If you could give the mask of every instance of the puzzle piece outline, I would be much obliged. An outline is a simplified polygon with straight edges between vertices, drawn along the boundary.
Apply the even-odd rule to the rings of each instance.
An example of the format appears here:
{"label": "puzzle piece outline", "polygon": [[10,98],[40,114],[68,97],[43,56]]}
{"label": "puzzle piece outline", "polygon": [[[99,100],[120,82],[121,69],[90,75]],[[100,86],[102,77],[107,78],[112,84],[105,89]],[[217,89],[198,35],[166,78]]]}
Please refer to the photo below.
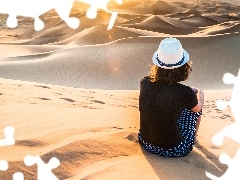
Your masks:
{"label": "puzzle piece outline", "polygon": [[56,157],[52,157],[47,164],[43,162],[39,155],[34,156],[30,155],[27,155],[24,159],[24,161],[25,165],[30,166],[37,164],[38,168],[37,173],[38,180],[60,180],[52,173],[52,169],[57,168],[59,165],[60,167],[60,162]]}
{"label": "puzzle piece outline", "polygon": [[[15,144],[15,141],[13,136],[14,136],[15,131],[14,127],[10,126],[6,126],[8,127],[5,127],[3,131],[4,133],[5,139],[1,139],[0,142],[0,147],[5,146],[10,146]],[[0,171],[6,171],[8,168],[8,162],[5,160],[0,160]]]}
{"label": "puzzle piece outline", "polygon": [[[52,169],[57,167],[60,166],[60,162],[56,157],[52,157],[48,163],[44,163],[40,157],[41,156],[35,155],[37,156],[28,155],[26,157],[25,155],[24,161],[25,165],[30,166],[37,164],[38,168],[38,180],[60,180],[52,173]],[[15,128],[11,126],[8,126],[4,128],[4,131],[5,139],[0,140],[0,147],[6,146],[10,146],[15,144],[14,136],[15,130]],[[8,168],[9,165],[7,161],[5,160],[0,160],[0,171],[7,171],[9,167]],[[15,172],[13,175],[13,180],[24,180],[24,176],[23,173],[19,172]]]}
{"label": "puzzle piece outline", "polygon": [[14,145],[15,143],[14,137],[13,136],[15,132],[15,131],[14,127],[10,126],[8,126],[4,128],[4,131],[5,139],[1,139],[0,142],[0,147],[3,146],[7,146]]}
{"label": "puzzle piece outline", "polygon": [[[68,26],[74,29],[78,28],[80,24],[80,20],[75,17],[70,17],[70,12],[73,6],[75,0],[0,0],[0,14],[8,14],[9,16],[7,19],[6,23],[9,28],[16,28],[18,24],[17,16],[21,16],[30,17],[34,18],[34,28],[37,32],[43,29],[45,25],[43,21],[39,17],[44,14],[50,10],[54,9],[62,20],[65,21]],[[97,4],[95,0],[77,0],[80,2],[88,3],[91,7],[87,10],[86,15],[89,19],[94,19],[97,15],[98,9],[102,9],[111,14],[111,18],[107,30],[112,29],[114,23],[117,17],[118,12],[113,12],[108,9],[107,5],[110,0],[98,0]],[[122,0],[116,0],[118,4],[122,5]]]}
{"label": "puzzle piece outline", "polygon": [[[226,108],[228,106],[230,106],[233,114],[235,118],[236,122],[224,128],[219,132],[213,136],[212,141],[214,144],[219,146],[223,144],[224,138],[224,137],[228,137],[240,144],[240,131],[239,133],[240,125],[240,113],[238,112],[238,108],[240,104],[240,96],[238,92],[240,91],[240,68],[236,77],[233,74],[227,73],[223,76],[223,80],[225,84],[234,84],[234,86],[231,97],[231,100],[227,102],[225,101],[219,100],[216,102],[218,109],[222,110]],[[231,159],[229,155],[225,153],[222,153],[219,158],[219,159],[222,164],[226,164],[228,165],[228,169],[227,170],[221,177],[217,177],[207,172],[206,171],[206,176],[212,180],[226,180],[230,179],[232,180],[236,180],[240,179],[240,173],[239,168],[235,168],[240,166],[240,145],[239,147],[234,157],[234,158]]]}

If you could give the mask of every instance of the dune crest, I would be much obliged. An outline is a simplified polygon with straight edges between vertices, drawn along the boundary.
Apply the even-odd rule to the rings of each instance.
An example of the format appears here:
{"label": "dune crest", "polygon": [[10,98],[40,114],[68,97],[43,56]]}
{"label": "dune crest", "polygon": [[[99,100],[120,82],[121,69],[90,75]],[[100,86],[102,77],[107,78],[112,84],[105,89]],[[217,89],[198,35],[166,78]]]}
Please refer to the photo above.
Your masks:
{"label": "dune crest", "polygon": [[[151,34],[151,36],[161,36],[162,33],[169,35],[188,35],[193,36],[196,34],[203,36],[214,35],[219,35],[222,31],[222,27],[217,30],[218,25],[219,25],[233,21],[240,21],[238,14],[240,10],[240,6],[235,6],[234,1],[233,3],[221,1],[212,2],[204,0],[195,1],[194,3],[188,1],[184,2],[166,1],[156,0],[158,1],[130,2],[127,1],[120,6],[113,3],[109,3],[109,8],[113,9],[119,13],[118,17],[115,23],[115,26],[119,26],[133,28],[140,30],[156,32]],[[40,17],[45,23],[44,29],[40,31],[34,31],[33,24],[33,19],[25,17],[19,17],[19,27],[15,29],[14,34],[6,36],[8,30],[3,24],[2,29],[3,33],[0,37],[0,43],[9,44],[22,44],[29,45],[52,44],[56,44],[67,45],[72,42],[66,39],[74,39],[76,34],[78,34],[88,28],[98,25],[105,25],[109,23],[111,14],[99,10],[98,16],[93,20],[86,18],[86,11],[88,7],[84,3],[76,2],[71,12],[73,17],[78,17],[82,24],[76,29],[72,29],[65,24],[58,16],[56,12],[53,9]],[[131,33],[118,32],[122,34],[120,38],[136,37]],[[203,34],[202,28],[206,29],[210,28],[214,25],[216,30],[209,33],[207,29]],[[100,39],[97,44],[102,44],[106,43],[105,38]],[[1,15],[1,19],[5,22],[6,16]],[[76,43],[79,45],[89,45],[85,43]],[[223,33],[235,33],[231,31],[227,32],[223,31]],[[157,19],[158,15],[162,16]],[[25,25],[24,30],[22,25]],[[143,35],[144,33],[139,33]]]}

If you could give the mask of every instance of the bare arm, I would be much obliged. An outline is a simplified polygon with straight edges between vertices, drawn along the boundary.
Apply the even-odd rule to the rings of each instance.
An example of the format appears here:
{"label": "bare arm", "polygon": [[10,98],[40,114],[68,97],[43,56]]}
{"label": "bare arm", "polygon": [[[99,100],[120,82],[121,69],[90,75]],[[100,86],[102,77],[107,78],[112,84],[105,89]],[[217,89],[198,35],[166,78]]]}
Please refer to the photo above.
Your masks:
{"label": "bare arm", "polygon": [[192,109],[191,110],[191,111],[196,112],[202,111],[200,110],[202,109],[204,102],[204,92],[203,91],[199,89],[193,88],[193,91],[195,91],[197,96],[198,102],[198,104]]}

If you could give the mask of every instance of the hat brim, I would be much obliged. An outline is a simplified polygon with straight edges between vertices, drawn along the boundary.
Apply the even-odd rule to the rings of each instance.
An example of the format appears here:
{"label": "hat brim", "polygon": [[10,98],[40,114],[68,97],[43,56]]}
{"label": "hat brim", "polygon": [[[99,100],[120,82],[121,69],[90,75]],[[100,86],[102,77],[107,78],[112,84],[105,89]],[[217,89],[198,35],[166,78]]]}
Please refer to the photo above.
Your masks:
{"label": "hat brim", "polygon": [[180,67],[185,64],[189,61],[189,55],[183,48],[184,60],[180,65],[178,65],[169,67],[167,66],[163,66],[158,63],[157,58],[158,50],[155,52],[152,59],[154,64],[159,67],[166,69],[172,69]]}

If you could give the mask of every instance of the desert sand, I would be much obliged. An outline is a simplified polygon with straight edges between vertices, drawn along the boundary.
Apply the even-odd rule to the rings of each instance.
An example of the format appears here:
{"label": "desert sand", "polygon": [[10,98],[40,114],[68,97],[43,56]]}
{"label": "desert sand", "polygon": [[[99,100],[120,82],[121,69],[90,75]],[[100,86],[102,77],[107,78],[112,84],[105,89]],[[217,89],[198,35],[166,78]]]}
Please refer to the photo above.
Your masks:
{"label": "desert sand", "polygon": [[[207,171],[218,176],[222,175],[228,167],[220,163],[218,158],[221,153],[226,152],[233,158],[239,145],[230,139],[226,139],[221,147],[213,145],[211,138],[224,127],[233,123],[234,119],[229,108],[222,111],[217,110],[215,103],[216,99],[230,100],[231,90],[223,90],[205,91],[206,97],[201,125],[198,136],[199,143],[190,154],[182,158],[166,158],[150,154],[141,148],[137,141],[137,134],[139,127],[138,90],[104,90],[76,88],[45,84],[13,80],[1,79],[0,83],[1,91],[1,117],[0,130],[9,125],[15,126],[15,145],[11,146],[5,146],[0,148],[1,159],[6,159],[9,163],[9,170],[0,172],[1,176],[11,180],[12,173],[19,172],[24,173],[26,179],[32,179],[36,178],[36,166],[28,167],[24,165],[23,160],[26,155],[40,155],[46,163],[53,157],[57,157],[60,161],[61,165],[53,171],[59,179],[162,179],[207,179],[204,172]],[[2,132],[0,138],[4,138]]]}
{"label": "desert sand", "polygon": [[[15,129],[15,145],[0,147],[0,158],[9,161],[9,170],[0,172],[0,179],[12,179],[12,175],[16,172],[22,172],[27,180],[37,179],[37,166],[26,167],[23,160],[26,155],[39,155],[46,163],[53,157],[57,157],[60,161],[61,165],[52,171],[60,180],[97,179],[158,179],[200,180],[207,179],[205,171],[220,177],[227,170],[227,166],[219,162],[219,155],[224,152],[234,157],[239,145],[231,139],[226,138],[223,145],[217,146],[212,143],[212,136],[235,121],[230,108],[221,111],[216,108],[216,99],[230,100],[233,86],[224,84],[222,80],[224,73],[229,72],[236,75],[240,66],[239,54],[240,7],[236,1],[207,1],[203,0],[193,1],[126,1],[120,7],[114,2],[109,3],[109,9],[119,13],[114,26],[111,30],[107,31],[110,14],[100,10],[96,19],[92,20],[85,17],[86,5],[76,1],[70,16],[79,18],[81,23],[78,29],[71,29],[53,10],[41,16],[46,25],[42,31],[35,31],[33,27],[33,19],[28,17],[19,17],[19,26],[15,29],[8,29],[5,24],[7,15],[0,13],[0,106],[1,112],[0,131],[11,124]],[[151,59],[161,40],[169,36],[178,38],[181,42],[184,49],[188,51],[193,62],[193,71],[185,84],[203,89],[205,93],[205,103],[198,138],[199,142],[190,154],[182,158],[166,158],[150,154],[140,147],[137,138],[139,127],[139,112],[138,108],[139,82],[148,73],[152,63]],[[0,132],[0,139],[4,138],[4,134]]]}

